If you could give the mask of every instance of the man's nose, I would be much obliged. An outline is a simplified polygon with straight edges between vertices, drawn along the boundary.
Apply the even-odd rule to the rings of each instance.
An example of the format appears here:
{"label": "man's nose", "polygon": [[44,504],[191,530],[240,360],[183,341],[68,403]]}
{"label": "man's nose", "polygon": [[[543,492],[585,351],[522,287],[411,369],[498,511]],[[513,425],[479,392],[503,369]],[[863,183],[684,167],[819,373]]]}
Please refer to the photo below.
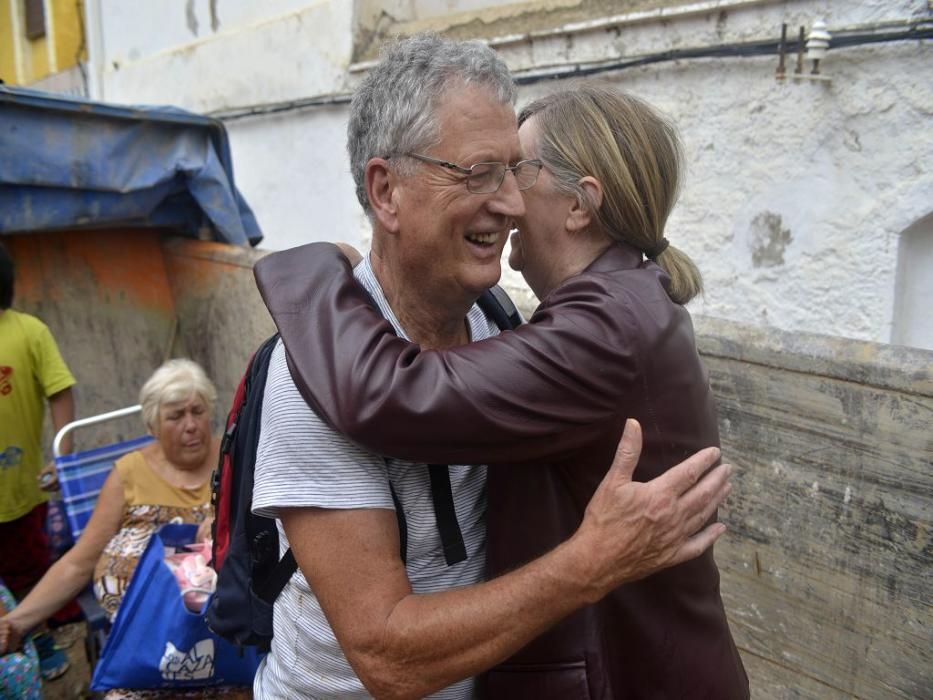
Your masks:
{"label": "man's nose", "polygon": [[523,217],[525,212],[524,201],[513,172],[507,171],[503,181],[493,200],[490,204],[495,212],[510,217]]}

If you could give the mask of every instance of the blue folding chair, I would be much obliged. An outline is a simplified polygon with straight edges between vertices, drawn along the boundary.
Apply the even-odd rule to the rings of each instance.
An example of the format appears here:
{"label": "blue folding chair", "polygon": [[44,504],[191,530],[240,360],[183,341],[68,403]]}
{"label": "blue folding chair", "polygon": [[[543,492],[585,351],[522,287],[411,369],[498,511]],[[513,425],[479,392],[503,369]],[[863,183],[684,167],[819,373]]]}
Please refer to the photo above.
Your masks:
{"label": "blue folding chair", "polygon": [[[146,435],[66,455],[61,455],[61,444],[67,434],[79,428],[106,422],[141,412],[141,405],[137,405],[71,422],[63,427],[56,435],[53,442],[53,451],[64,510],[72,537],[76,541],[87,525],[103,485],[117,459],[154,441],[152,436]],[[110,627],[109,619],[94,597],[93,587],[89,586],[76,598],[87,621],[88,633],[85,642],[89,665],[93,670]]]}

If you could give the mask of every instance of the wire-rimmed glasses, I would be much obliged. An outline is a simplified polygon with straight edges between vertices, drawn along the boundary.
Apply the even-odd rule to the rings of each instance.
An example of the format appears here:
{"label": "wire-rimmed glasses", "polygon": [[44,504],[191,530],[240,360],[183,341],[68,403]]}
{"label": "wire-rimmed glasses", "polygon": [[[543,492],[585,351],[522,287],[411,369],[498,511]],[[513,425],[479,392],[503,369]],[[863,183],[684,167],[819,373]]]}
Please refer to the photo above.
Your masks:
{"label": "wire-rimmed glasses", "polygon": [[535,184],[543,164],[539,159],[522,160],[512,167],[500,162],[481,162],[465,168],[450,162],[415,153],[407,153],[406,156],[431,164],[437,165],[464,175],[468,191],[472,193],[481,194],[494,193],[499,189],[505,177],[506,172],[512,172],[519,190],[527,190]]}

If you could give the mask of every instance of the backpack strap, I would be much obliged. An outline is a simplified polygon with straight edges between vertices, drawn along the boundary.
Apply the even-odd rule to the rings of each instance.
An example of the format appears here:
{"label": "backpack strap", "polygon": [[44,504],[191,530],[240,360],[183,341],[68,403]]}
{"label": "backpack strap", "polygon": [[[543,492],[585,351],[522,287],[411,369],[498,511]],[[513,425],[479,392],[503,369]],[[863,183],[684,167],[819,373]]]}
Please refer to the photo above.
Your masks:
{"label": "backpack strap", "polygon": [[515,305],[501,286],[497,285],[483,292],[477,300],[477,303],[484,312],[493,319],[500,330],[508,330],[516,328],[522,323],[521,316]]}
{"label": "backpack strap", "polygon": [[[435,518],[442,544],[447,565],[452,566],[468,558],[464,541],[455,510],[449,473],[449,466],[440,464],[428,464]],[[497,285],[482,294],[477,302],[483,311],[492,318],[501,330],[511,329],[521,324],[521,318],[514,304],[503,289]]]}
{"label": "backpack strap", "polygon": [[297,564],[292,549],[289,547],[283,556],[277,563],[262,582],[257,582],[254,589],[257,596],[268,604],[272,605],[297,569]]}
{"label": "backpack strap", "polygon": [[407,563],[407,536],[408,538],[407,522],[401,502],[390,480],[389,485],[391,494],[395,507],[397,517],[400,543],[400,558],[403,563]]}
{"label": "backpack strap", "polygon": [[432,464],[428,466],[436,522],[441,539],[447,565],[451,566],[467,559],[466,549],[462,534],[456,515],[453,498],[448,465]]}

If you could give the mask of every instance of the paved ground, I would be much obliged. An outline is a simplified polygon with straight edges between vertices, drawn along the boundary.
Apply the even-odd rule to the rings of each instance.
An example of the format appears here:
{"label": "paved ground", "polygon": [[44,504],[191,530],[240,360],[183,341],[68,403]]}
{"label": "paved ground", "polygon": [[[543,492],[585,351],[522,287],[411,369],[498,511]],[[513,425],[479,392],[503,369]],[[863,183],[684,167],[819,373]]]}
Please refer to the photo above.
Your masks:
{"label": "paved ground", "polygon": [[66,649],[71,666],[63,676],[53,681],[43,682],[43,700],[72,700],[92,697],[87,690],[90,678],[90,674],[85,653],[84,641],[85,629],[84,623],[77,623],[59,628],[54,632],[56,640],[63,647],[72,641],[71,646]]}

